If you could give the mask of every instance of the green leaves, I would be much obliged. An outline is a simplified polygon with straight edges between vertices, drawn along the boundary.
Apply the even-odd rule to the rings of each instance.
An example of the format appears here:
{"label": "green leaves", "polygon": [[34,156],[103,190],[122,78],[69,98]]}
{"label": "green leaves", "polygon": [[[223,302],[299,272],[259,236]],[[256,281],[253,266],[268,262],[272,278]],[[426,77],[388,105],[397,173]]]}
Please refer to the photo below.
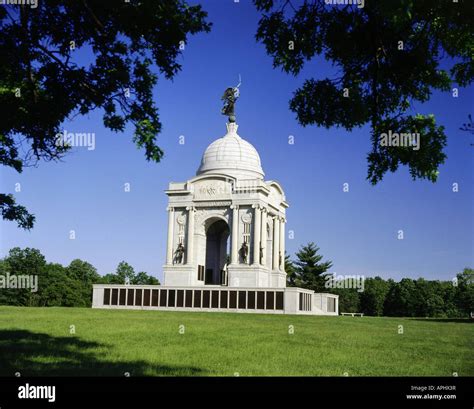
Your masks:
{"label": "green leaves", "polygon": [[160,284],[159,280],[143,271],[136,274],[132,266],[124,261],[121,261],[118,265],[115,273],[110,273],[99,279],[98,281],[102,283],[111,284],[125,284],[127,281],[129,284],[142,285],[158,285]]}
{"label": "green leaves", "polygon": [[[427,179],[433,182],[437,180],[439,166],[445,161],[446,157],[443,150],[446,145],[446,137],[443,126],[437,126],[434,115],[424,115],[418,114],[415,116],[409,116],[398,119],[386,119],[380,122],[374,131],[374,140],[373,138],[374,150],[368,155],[369,171],[368,178],[372,184],[378,183],[386,172],[394,172],[398,169],[399,165],[405,165],[409,167],[409,172],[413,179],[422,178]],[[387,133],[390,131],[400,134],[409,134],[415,139],[418,135],[419,145],[419,149],[415,146],[381,146],[380,141],[380,137],[383,133]]]}
{"label": "green leaves", "polygon": [[[156,143],[161,125],[152,92],[158,76],[150,71],[152,66],[168,78],[173,78],[182,67],[176,62],[180,52],[180,43],[186,43],[187,35],[210,31],[210,24],[206,21],[207,15],[200,6],[190,6],[183,0],[173,0],[161,3],[133,0],[112,5],[98,0],[83,2],[61,2],[57,0],[40,1],[33,14],[27,8],[5,7],[0,9],[0,26],[2,33],[0,40],[0,108],[2,115],[0,126],[0,164],[21,170],[27,158],[32,156],[37,160],[58,160],[65,152],[65,148],[55,145],[55,135],[61,131],[61,124],[76,114],[85,115],[98,108],[104,110],[103,120],[104,126],[116,132],[124,130],[128,123],[135,127],[134,141],[138,147],[144,149],[147,160],[159,162],[164,154]],[[35,218],[27,218],[26,209],[16,206],[3,197],[3,215],[11,220],[18,220],[20,226],[31,228]],[[20,155],[16,139],[19,134],[31,150],[25,157]],[[91,59],[85,63],[79,56],[89,54]]]}
{"label": "green leaves", "polygon": [[[472,2],[462,0],[458,3],[403,0],[382,2],[366,2],[364,8],[337,5],[329,6],[322,0],[304,3],[297,8],[277,4],[272,1],[254,0],[257,9],[264,12],[259,23],[256,37],[266,48],[267,53],[273,58],[273,64],[294,75],[299,74],[307,61],[316,56],[322,56],[333,64],[339,74],[339,78],[309,78],[294,93],[289,105],[300,124],[306,126],[343,127],[348,130],[367,124],[371,126],[372,151],[368,154],[368,179],[374,184],[380,182],[387,171],[395,172],[401,164],[408,166],[413,179],[436,180],[439,167],[445,160],[446,137],[443,126],[437,126],[434,117],[427,115],[409,116],[406,111],[417,102],[423,103],[429,100],[433,90],[450,91],[455,83],[459,86],[468,86],[474,79],[474,31],[473,27],[474,9]],[[378,139],[381,133],[389,129],[397,133],[411,132],[420,133],[422,147],[417,151],[398,147],[380,148]],[[294,50],[288,50],[288,40],[295,40]]]}
{"label": "green leaves", "polygon": [[[349,130],[356,126],[360,126],[368,120],[369,112],[367,108],[367,102],[364,97],[362,89],[356,85],[352,88],[346,88],[344,85],[337,87],[332,81],[328,80],[315,81],[313,78],[305,82],[302,88],[296,91],[290,103],[290,109],[297,114],[298,121],[304,126],[315,124],[329,128],[335,126],[342,126]],[[349,97],[344,96],[347,91]]]}
{"label": "green leaves", "polygon": [[32,228],[35,220],[35,216],[29,213],[25,207],[17,204],[13,196],[13,195],[0,194],[0,211],[4,220],[15,221],[17,222],[18,227],[29,230]]}

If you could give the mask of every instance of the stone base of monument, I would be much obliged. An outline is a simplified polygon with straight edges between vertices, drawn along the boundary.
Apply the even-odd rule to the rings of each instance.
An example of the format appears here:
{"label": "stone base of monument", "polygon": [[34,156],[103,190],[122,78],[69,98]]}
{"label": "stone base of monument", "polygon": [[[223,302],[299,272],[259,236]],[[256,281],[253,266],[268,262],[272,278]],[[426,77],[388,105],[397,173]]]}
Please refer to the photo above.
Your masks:
{"label": "stone base of monument", "polygon": [[269,270],[269,269],[259,265],[249,265],[236,264],[234,265],[230,264],[227,269],[228,271],[228,285],[232,287],[269,288],[284,288],[286,285],[286,273],[281,271]]}
{"label": "stone base of monument", "polygon": [[164,279],[165,283],[170,286],[177,286],[175,287],[184,286],[204,286],[204,281],[199,280],[195,272],[196,268],[194,266],[190,266],[177,264],[175,265],[163,265]]}
{"label": "stone base of monument", "polygon": [[329,315],[338,315],[338,295],[326,293],[315,293],[310,290],[295,287],[277,288],[253,288],[207,285],[197,288],[193,286],[168,286],[97,284],[93,288],[93,308],[162,310],[185,311],[228,312],[278,314]]}

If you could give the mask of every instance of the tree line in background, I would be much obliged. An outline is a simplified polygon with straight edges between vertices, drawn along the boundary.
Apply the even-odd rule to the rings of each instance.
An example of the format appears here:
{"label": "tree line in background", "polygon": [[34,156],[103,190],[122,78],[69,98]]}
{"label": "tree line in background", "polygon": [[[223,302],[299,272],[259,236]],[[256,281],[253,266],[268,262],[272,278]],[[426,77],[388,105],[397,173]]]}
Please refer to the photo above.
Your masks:
{"label": "tree line in background", "polygon": [[361,312],[367,315],[376,316],[436,317],[465,317],[474,311],[474,269],[466,268],[451,281],[427,280],[422,278],[414,279],[404,278],[398,282],[391,279],[385,280],[380,277],[365,278],[363,292],[356,288],[348,288],[352,282],[349,278],[342,286],[347,288],[330,288],[326,286],[328,275],[327,271],[333,266],[331,261],[322,262],[323,255],[318,254],[319,249],[313,242],[301,247],[296,254],[296,260],[291,260],[288,254],[285,258],[285,269],[288,274],[287,278],[288,286],[295,286],[310,289],[316,292],[330,292],[339,295],[339,312]]}
{"label": "tree line in background", "polygon": [[73,260],[69,265],[65,267],[57,263],[48,263],[39,250],[32,248],[21,249],[17,247],[10,250],[8,255],[0,261],[0,275],[7,276],[7,274],[19,276],[23,275],[27,276],[36,275],[38,279],[37,291],[33,292],[28,288],[0,288],[0,305],[35,306],[91,307],[92,297],[92,284],[123,284],[127,281],[131,284],[142,284],[159,285],[159,280],[145,272],[135,272],[132,266],[123,261],[118,264],[116,272],[100,276],[94,266],[87,262],[79,259]]}
{"label": "tree line in background", "polygon": [[[354,288],[330,288],[326,287],[328,271],[332,266],[332,262],[328,261],[323,262],[317,246],[312,242],[299,249],[293,262],[287,254],[285,258],[285,269],[288,274],[288,286],[294,286],[310,289],[316,292],[331,292],[339,295],[339,312],[362,312],[367,315],[378,316],[436,317],[464,317],[474,310],[474,270],[467,268],[452,281],[427,280],[420,278],[416,280],[405,278],[398,282],[391,279],[385,280],[379,277],[365,279],[363,291]],[[100,276],[93,265],[77,258],[65,267],[57,263],[48,263],[39,250],[31,248],[21,249],[17,247],[10,250],[8,255],[0,261],[0,275],[38,275],[38,292],[33,292],[29,289],[0,288],[0,305],[87,307],[91,306],[93,284],[115,284],[160,285],[159,280],[145,272],[135,272],[132,266],[123,261],[119,263],[115,272]]]}

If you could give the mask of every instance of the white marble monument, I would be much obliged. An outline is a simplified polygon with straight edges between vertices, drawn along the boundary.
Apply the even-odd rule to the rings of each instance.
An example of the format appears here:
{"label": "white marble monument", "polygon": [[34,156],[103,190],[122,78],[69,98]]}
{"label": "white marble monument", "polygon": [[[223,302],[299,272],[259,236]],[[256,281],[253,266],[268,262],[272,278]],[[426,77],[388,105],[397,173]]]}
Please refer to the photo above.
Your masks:
{"label": "white marble monument", "polygon": [[165,285],[181,286],[228,285],[232,287],[265,287],[284,288],[286,284],[286,274],[284,268],[285,242],[285,212],[288,205],[282,188],[278,182],[265,180],[260,158],[255,148],[237,134],[238,124],[228,122],[226,135],[210,144],[205,151],[195,177],[183,183],[170,183],[169,188],[166,192],[169,197],[167,255],[164,269]]}
{"label": "white marble monument", "polygon": [[316,294],[310,290],[286,286],[285,257],[285,234],[287,201],[282,186],[276,181],[266,180],[258,152],[251,144],[239,136],[233,108],[238,95],[238,88],[228,88],[223,98],[227,101],[222,112],[229,117],[226,134],[209,145],[205,151],[195,177],[183,182],[171,182],[166,192],[169,198],[168,207],[166,262],[163,267],[164,283],[160,286],[114,285],[94,285],[93,308],[136,308],[196,311],[220,311],[325,315],[338,315],[338,295],[324,293]]}

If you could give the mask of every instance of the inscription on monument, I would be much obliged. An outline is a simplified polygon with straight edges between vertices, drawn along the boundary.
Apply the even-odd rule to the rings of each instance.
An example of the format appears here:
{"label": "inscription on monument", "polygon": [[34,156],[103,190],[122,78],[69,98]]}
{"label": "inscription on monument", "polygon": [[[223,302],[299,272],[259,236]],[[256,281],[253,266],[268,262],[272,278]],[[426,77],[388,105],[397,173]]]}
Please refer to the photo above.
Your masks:
{"label": "inscription on monument", "polygon": [[230,198],[232,192],[232,188],[230,183],[220,180],[214,180],[212,181],[204,181],[196,183],[194,187],[194,196],[195,200],[223,199],[227,199]]}
{"label": "inscription on monument", "polygon": [[230,206],[232,202],[230,201],[201,201],[198,203],[196,203],[197,206],[202,207],[221,207]]}

